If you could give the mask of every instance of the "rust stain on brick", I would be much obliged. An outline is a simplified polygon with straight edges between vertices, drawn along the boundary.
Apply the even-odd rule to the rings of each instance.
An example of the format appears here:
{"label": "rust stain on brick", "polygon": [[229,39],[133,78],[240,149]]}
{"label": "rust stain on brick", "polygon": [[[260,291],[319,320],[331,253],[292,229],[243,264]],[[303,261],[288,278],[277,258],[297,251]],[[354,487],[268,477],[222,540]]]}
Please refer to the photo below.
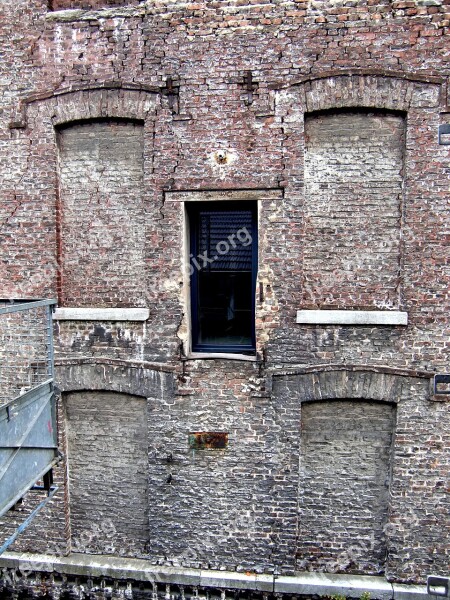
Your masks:
{"label": "rust stain on brick", "polygon": [[189,434],[189,447],[192,449],[222,449],[228,446],[228,432],[194,432]]}

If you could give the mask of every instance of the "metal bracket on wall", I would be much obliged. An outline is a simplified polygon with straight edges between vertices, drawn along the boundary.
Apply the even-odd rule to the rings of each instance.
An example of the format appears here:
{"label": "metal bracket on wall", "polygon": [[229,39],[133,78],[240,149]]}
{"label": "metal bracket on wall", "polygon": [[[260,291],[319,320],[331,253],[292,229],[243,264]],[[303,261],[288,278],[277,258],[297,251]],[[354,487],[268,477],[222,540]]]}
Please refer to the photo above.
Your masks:
{"label": "metal bracket on wall", "polygon": [[177,114],[179,111],[179,94],[180,88],[179,84],[175,83],[171,76],[167,76],[165,84],[165,87],[161,88],[161,93],[168,97],[168,103],[169,107],[173,114]]}
{"label": "metal bracket on wall", "polygon": [[427,593],[434,596],[441,597],[449,597],[450,582],[450,578],[446,577],[436,576],[431,575],[427,577]]}
{"label": "metal bracket on wall", "polygon": [[438,141],[439,145],[450,145],[450,124],[443,124],[439,126],[438,131]]}

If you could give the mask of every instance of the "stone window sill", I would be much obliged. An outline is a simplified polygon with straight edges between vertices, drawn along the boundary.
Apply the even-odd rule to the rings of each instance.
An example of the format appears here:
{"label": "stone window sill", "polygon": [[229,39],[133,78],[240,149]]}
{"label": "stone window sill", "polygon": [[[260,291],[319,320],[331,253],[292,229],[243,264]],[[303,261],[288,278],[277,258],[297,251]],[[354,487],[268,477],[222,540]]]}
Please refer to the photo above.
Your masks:
{"label": "stone window sill", "polygon": [[298,310],[296,320],[297,324],[325,325],[397,325],[407,326],[408,322],[408,313],[401,311],[382,311],[376,310],[372,311],[358,310],[324,310]]}
{"label": "stone window sill", "polygon": [[117,322],[132,321],[134,322],[145,321],[149,318],[149,310],[145,308],[57,308],[54,313],[53,317],[55,321],[62,321],[66,320],[73,321],[113,321]]}
{"label": "stone window sill", "polygon": [[187,355],[183,360],[200,360],[217,359],[234,360],[252,362],[258,361],[256,355],[247,355],[235,353],[224,353],[192,352]]}

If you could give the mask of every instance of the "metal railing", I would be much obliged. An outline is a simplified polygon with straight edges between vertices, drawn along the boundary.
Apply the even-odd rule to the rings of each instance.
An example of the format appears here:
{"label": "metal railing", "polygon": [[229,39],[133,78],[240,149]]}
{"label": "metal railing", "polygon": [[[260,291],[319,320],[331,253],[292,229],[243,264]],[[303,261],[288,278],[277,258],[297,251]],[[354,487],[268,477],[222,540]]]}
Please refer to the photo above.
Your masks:
{"label": "metal railing", "polygon": [[59,459],[57,440],[56,405],[53,378],[53,347],[52,314],[53,308],[56,304],[56,300],[24,300],[0,300],[0,517],[12,506],[42,477],[52,479],[48,475],[53,466]]}
{"label": "metal railing", "polygon": [[57,300],[12,300],[0,299],[0,406],[17,397],[50,379],[53,379],[53,353],[52,312]]}

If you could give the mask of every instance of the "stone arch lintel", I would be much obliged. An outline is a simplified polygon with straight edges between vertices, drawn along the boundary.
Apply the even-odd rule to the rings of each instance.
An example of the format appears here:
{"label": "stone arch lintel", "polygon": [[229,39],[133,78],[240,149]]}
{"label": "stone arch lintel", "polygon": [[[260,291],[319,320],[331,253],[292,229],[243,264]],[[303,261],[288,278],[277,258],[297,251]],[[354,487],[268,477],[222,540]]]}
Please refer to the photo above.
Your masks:
{"label": "stone arch lintel", "polygon": [[111,391],[160,400],[173,394],[173,374],[174,369],[168,366],[149,363],[135,363],[126,361],[114,360],[82,359],[78,360],[59,360],[55,362],[55,381],[61,392],[69,392],[85,390],[96,391]]}
{"label": "stone arch lintel", "polygon": [[376,77],[389,78],[419,83],[425,83],[437,85],[444,85],[446,80],[445,77],[440,77],[422,73],[409,73],[402,71],[379,69],[348,69],[344,71],[340,70],[334,70],[324,71],[317,75],[308,75],[297,78],[288,83],[287,87],[303,85],[314,81],[340,77]]}
{"label": "stone arch lintel", "polygon": [[42,105],[49,111],[53,125],[57,126],[68,122],[106,117],[145,120],[149,114],[154,111],[161,89],[155,86],[144,86],[115,82],[114,81],[95,86],[72,87],[68,89],[62,89],[30,95],[22,99],[19,103],[10,125],[10,129],[19,128],[26,128],[28,123],[28,112],[31,105]]}
{"label": "stone arch lintel", "polygon": [[289,370],[272,374],[273,386],[296,380],[295,387],[299,402],[307,401],[341,399],[351,399],[379,401],[397,404],[401,401],[407,388],[414,383],[422,383],[424,394],[429,395],[430,381],[432,374],[424,371],[401,370],[384,367],[334,366],[329,365]]}
{"label": "stone arch lintel", "polygon": [[439,108],[445,99],[445,79],[437,77],[402,73],[391,71],[386,72],[373,70],[368,72],[355,71],[322,73],[319,77],[309,76],[291,81],[285,86],[279,86],[272,89],[283,90],[291,94],[300,95],[303,112],[312,112],[340,108],[368,108],[401,111],[405,112],[414,108]]}

